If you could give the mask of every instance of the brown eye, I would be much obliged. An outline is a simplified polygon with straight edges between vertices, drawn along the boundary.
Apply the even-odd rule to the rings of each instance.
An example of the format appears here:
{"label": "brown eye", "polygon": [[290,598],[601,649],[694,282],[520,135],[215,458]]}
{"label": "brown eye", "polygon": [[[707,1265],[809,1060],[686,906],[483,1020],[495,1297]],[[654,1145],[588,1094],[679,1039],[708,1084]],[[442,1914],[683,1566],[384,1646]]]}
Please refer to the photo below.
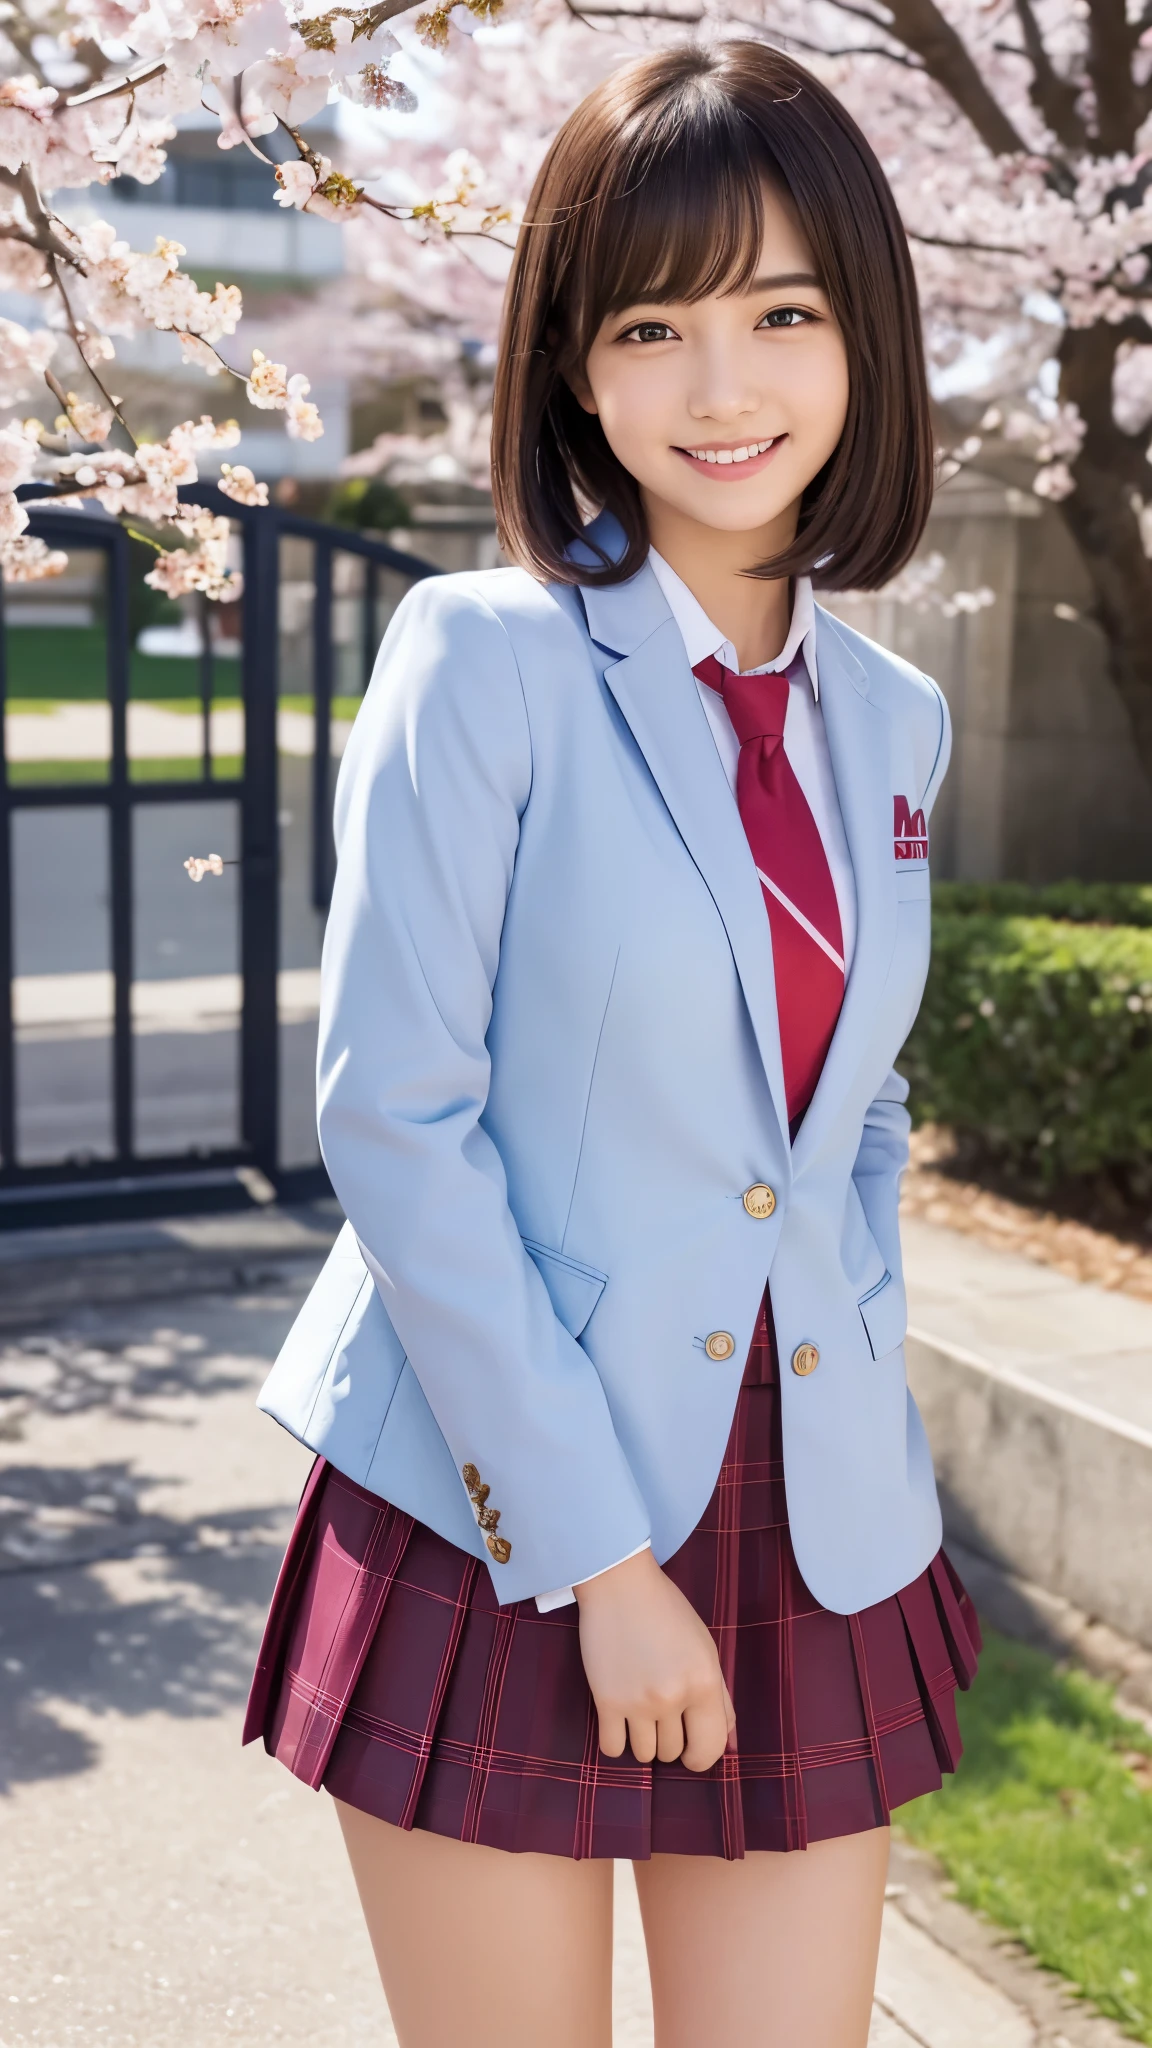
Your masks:
{"label": "brown eye", "polygon": [[779,330],[810,323],[812,316],[802,309],[794,307],[774,308],[762,318],[759,327]]}
{"label": "brown eye", "polygon": [[659,342],[671,338],[673,331],[666,323],[651,321],[639,323],[627,330],[621,340],[635,340],[645,343]]}

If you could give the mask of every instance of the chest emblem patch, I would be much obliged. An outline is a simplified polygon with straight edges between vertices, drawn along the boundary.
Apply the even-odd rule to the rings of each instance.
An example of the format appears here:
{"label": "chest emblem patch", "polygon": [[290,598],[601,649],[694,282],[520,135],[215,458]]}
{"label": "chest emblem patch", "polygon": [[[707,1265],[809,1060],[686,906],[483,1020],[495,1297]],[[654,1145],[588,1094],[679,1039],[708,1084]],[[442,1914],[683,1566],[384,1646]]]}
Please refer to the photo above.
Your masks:
{"label": "chest emblem patch", "polygon": [[908,800],[905,796],[897,794],[894,798],[894,853],[897,861],[927,861],[929,847],[926,823],[922,808],[911,812]]}

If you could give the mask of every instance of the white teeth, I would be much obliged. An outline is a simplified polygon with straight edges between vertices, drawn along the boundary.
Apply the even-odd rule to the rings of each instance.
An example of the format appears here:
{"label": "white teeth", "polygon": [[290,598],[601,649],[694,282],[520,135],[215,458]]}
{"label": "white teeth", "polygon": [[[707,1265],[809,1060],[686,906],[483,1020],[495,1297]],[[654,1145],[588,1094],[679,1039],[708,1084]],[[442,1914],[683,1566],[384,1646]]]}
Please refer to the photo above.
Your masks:
{"label": "white teeth", "polygon": [[727,465],[744,462],[768,450],[773,444],[773,439],[763,441],[734,449],[691,449],[687,451],[695,460]]}

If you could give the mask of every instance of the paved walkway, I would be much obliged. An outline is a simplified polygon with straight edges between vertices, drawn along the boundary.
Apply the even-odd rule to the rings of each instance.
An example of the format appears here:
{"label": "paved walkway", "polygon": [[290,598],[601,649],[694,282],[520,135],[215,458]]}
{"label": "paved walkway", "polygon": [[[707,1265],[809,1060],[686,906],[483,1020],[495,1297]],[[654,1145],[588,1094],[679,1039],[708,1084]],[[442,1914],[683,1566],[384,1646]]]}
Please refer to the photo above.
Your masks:
{"label": "paved walkway", "polygon": [[993,1249],[972,1237],[916,1219],[906,1219],[901,1229],[908,1280],[909,1321],[915,1329],[977,1354],[1000,1372],[1035,1385],[1060,1400],[1098,1410],[1116,1422],[1152,1433],[1152,1304],[1122,1292],[1079,1282],[1010,1250]]}
{"label": "paved walkway", "polygon": [[[252,1654],[308,1455],[254,1410],[253,1393],[303,1293],[315,1259],[291,1224],[278,1253],[275,1219],[261,1220],[265,1243],[247,1291],[69,1309],[66,1324],[8,1337],[0,1354],[0,1712],[4,1853],[0,1874],[0,2048],[217,2048],[294,2042],[324,2048],[393,2041],[329,1805],[236,1738]],[[945,1896],[925,1862],[905,1851],[895,1857],[870,2048],[1105,2048],[1120,2037],[1074,2007]],[[634,1889],[626,1866],[618,1884],[616,2048],[652,2043],[651,2021]],[[207,1221],[179,1232],[181,1246],[221,1233]],[[0,1293],[21,1281],[9,1259],[0,1263]]]}
{"label": "paved walkway", "polygon": [[[111,707],[106,703],[73,703],[45,712],[8,712],[6,724],[6,757],[13,762],[101,761],[110,758],[112,742]],[[176,711],[152,702],[134,701],[127,706],[128,753],[132,759],[172,759],[199,757],[204,744],[201,714]],[[311,713],[281,708],[277,718],[278,748],[281,753],[310,758],[314,751],[314,722]],[[244,752],[244,714],[240,708],[217,708],[210,713],[211,750],[214,756],[236,757]],[[343,752],[351,722],[333,719],[331,744],[336,755]]]}

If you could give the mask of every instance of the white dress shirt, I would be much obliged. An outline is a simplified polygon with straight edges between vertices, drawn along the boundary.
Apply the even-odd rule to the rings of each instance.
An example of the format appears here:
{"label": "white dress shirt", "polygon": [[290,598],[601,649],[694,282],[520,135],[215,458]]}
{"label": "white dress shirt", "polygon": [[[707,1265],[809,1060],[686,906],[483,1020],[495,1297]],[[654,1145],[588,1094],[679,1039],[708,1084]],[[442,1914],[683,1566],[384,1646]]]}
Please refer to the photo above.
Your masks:
{"label": "white dress shirt", "polygon": [[[803,577],[795,579],[792,618],[783,649],[775,659],[743,673],[782,673],[802,651],[806,674],[791,677],[783,743],[785,752],[811,810],[827,857],[840,916],[845,975],[851,967],[856,931],[855,882],[820,708],[815,643],[815,615],[811,581]],[[671,611],[693,668],[712,654],[728,669],[740,671],[734,646],[711,621],[687,585],[654,548],[647,557]],[[697,678],[697,689],[735,801],[739,743],[720,694]],[[567,1586],[537,1596],[538,1612],[546,1613],[574,1601],[574,1587]],[[644,1544],[627,1556],[634,1556],[650,1545]]]}

